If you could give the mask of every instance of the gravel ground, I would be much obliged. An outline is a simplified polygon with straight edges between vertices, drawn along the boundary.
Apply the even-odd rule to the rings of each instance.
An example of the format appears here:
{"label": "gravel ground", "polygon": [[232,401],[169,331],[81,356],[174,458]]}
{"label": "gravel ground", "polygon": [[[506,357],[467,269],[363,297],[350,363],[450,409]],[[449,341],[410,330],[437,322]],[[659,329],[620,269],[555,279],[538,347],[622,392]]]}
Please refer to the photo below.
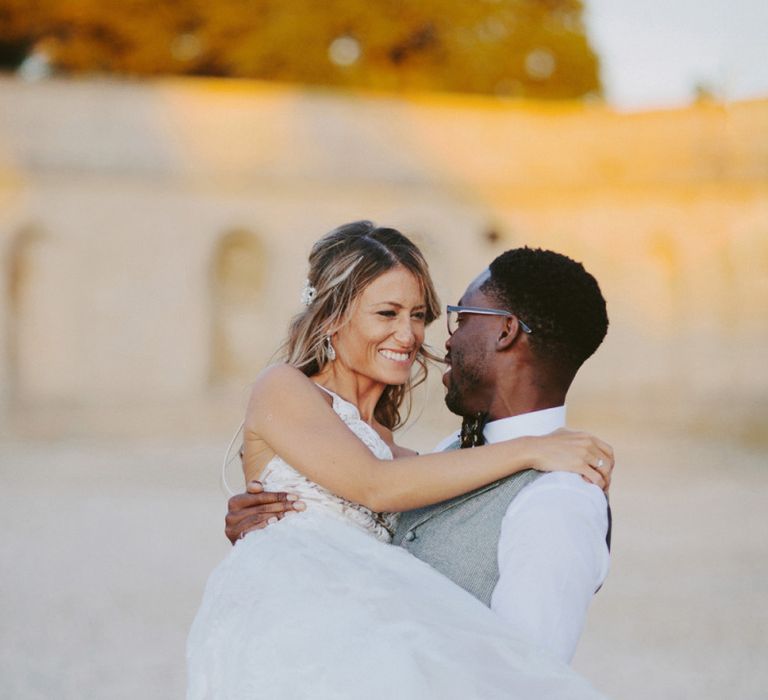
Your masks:
{"label": "gravel ground", "polygon": [[[0,553],[3,562],[0,583],[0,696],[19,700],[100,698],[142,700],[178,698],[184,695],[184,641],[208,572],[228,551],[222,532],[224,501],[218,486],[219,441],[186,446],[161,441],[66,441],[11,442],[0,447]],[[614,556],[609,580],[595,599],[574,666],[611,697],[624,700],[724,700],[768,698],[768,567],[765,514],[768,510],[768,467],[765,450],[703,437],[661,436],[653,439],[610,435],[620,459],[612,490],[614,517]]]}

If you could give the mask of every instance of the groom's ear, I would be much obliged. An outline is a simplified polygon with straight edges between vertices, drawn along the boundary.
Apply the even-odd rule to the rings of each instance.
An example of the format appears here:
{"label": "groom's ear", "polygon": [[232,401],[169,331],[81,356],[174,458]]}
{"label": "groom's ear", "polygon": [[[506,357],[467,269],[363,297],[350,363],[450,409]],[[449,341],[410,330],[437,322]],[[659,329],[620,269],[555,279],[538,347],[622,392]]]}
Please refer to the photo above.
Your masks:
{"label": "groom's ear", "polygon": [[495,346],[497,351],[502,352],[511,348],[523,333],[521,329],[517,318],[513,316],[505,318],[499,334],[497,338]]}

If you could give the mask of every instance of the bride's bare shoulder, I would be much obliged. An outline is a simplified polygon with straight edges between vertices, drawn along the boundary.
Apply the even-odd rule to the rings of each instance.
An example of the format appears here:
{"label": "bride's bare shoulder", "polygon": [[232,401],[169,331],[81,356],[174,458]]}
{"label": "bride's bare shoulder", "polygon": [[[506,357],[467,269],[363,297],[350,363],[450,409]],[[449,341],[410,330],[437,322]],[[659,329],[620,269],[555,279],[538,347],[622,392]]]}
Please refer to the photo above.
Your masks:
{"label": "bride's bare shoulder", "polygon": [[307,376],[294,366],[284,363],[279,363],[267,367],[258,374],[252,385],[252,392],[265,391],[269,391],[284,385],[287,383],[294,386],[305,386],[311,389],[312,383]]}
{"label": "bride's bare shoulder", "polygon": [[246,423],[252,422],[265,409],[271,412],[284,410],[291,411],[298,407],[304,407],[308,403],[313,404],[317,401],[324,401],[323,397],[315,384],[308,377],[295,367],[287,364],[277,364],[266,368],[257,376],[251,386],[250,397],[246,414]]}

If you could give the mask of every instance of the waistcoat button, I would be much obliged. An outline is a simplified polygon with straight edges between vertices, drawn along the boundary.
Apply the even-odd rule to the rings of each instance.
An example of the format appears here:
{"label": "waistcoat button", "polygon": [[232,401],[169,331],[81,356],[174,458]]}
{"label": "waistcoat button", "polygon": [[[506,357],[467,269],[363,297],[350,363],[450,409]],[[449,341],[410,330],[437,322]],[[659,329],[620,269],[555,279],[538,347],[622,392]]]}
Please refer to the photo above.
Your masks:
{"label": "waistcoat button", "polygon": [[404,539],[409,542],[413,541],[416,537],[415,533],[411,530],[406,533]]}

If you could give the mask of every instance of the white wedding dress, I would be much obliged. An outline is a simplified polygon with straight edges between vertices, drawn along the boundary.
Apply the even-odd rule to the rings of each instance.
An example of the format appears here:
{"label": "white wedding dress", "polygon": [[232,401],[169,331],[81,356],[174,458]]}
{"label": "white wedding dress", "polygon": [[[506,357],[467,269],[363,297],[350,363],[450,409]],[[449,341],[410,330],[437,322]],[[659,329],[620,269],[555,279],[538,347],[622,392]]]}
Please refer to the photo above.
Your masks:
{"label": "white wedding dress", "polygon": [[[388,544],[395,517],[377,515],[364,507],[339,498],[300,474],[277,456],[266,467],[261,477],[266,489],[294,492],[308,505],[306,511],[292,514],[275,524],[245,536],[211,575],[188,639],[188,700],[296,700],[307,698],[322,700],[497,700],[596,700],[602,696],[568,667],[517,639],[501,619],[462,589],[401,548]],[[332,393],[334,410],[379,459],[392,459],[390,450],[371,427],[361,420],[356,407]]]}

